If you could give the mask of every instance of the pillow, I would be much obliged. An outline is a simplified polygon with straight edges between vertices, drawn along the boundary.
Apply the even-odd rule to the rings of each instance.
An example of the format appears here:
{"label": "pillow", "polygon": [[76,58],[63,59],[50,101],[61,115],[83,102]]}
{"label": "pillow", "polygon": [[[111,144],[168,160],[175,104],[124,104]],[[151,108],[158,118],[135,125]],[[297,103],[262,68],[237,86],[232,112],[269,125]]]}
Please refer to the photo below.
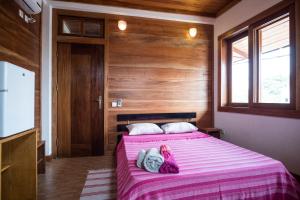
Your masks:
{"label": "pillow", "polygon": [[126,126],[129,131],[129,135],[135,135],[152,134],[159,134],[163,133],[163,131],[158,125],[151,123],[138,123],[134,124],[131,124]]}
{"label": "pillow", "polygon": [[165,134],[176,133],[183,133],[196,131],[199,129],[192,124],[187,122],[177,122],[175,123],[168,123],[161,126],[161,127],[163,130]]}

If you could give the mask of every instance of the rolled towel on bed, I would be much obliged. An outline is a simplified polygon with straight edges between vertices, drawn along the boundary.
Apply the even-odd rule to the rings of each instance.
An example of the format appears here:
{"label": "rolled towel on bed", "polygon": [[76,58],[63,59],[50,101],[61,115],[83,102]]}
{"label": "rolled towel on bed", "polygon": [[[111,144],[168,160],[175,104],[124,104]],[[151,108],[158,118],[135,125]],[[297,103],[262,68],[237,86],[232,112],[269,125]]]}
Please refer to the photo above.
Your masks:
{"label": "rolled towel on bed", "polygon": [[179,173],[179,168],[176,162],[172,153],[171,152],[171,148],[167,145],[162,145],[160,149],[160,152],[161,154],[164,158],[164,162],[159,169],[159,173]]}
{"label": "rolled towel on bed", "polygon": [[137,159],[137,163],[136,163],[139,168],[143,168],[143,163],[146,153],[146,152],[143,148],[141,151],[140,149]]}
{"label": "rolled towel on bed", "polygon": [[164,159],[160,152],[157,148],[150,148],[146,153],[143,163],[144,168],[148,171],[154,173],[158,173],[160,168],[164,161]]}

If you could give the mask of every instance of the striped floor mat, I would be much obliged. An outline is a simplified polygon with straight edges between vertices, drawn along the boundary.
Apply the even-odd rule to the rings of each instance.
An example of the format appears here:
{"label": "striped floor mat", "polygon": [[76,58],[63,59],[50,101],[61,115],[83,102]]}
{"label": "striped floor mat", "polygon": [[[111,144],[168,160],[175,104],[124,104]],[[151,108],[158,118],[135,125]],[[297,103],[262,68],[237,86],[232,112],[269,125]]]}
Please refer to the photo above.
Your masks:
{"label": "striped floor mat", "polygon": [[80,200],[112,200],[116,199],[116,183],[115,170],[113,169],[102,169],[100,170],[93,170],[89,171],[83,190],[81,194]]}

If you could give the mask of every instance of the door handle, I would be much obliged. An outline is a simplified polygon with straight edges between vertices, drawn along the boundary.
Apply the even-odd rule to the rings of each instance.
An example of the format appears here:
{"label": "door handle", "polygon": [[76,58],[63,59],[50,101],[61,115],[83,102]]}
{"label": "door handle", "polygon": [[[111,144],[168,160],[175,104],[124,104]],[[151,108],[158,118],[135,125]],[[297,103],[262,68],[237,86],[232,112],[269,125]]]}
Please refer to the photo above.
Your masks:
{"label": "door handle", "polygon": [[98,103],[99,108],[101,111],[102,107],[102,96],[100,96],[99,95],[98,100],[96,100]]}

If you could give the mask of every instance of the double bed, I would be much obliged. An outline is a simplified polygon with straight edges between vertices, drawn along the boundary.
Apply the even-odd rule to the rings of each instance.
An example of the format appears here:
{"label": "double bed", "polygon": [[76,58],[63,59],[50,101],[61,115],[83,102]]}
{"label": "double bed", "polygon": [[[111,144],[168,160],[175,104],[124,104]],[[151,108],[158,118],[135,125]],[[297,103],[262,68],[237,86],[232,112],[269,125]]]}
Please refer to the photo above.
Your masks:
{"label": "double bed", "polygon": [[[299,199],[300,195],[299,185],[281,162],[260,154],[215,138],[200,132],[190,132],[192,133],[144,135],[136,136],[123,135],[123,136],[117,147],[117,177],[118,199],[126,200],[129,199],[136,200],[140,199],[147,200],[160,199],[164,200],[173,199],[276,199]],[[168,174],[150,173],[135,166],[137,155],[140,149],[157,148],[164,144],[170,146],[180,170],[179,174]]]}

